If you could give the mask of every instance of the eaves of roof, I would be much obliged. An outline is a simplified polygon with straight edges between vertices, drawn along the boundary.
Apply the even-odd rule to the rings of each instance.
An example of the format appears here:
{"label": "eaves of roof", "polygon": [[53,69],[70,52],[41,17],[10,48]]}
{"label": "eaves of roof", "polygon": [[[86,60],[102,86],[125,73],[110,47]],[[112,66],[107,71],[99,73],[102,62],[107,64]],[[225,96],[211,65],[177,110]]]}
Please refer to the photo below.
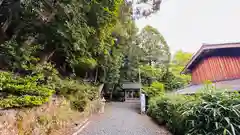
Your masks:
{"label": "eaves of roof", "polygon": [[237,43],[230,43],[214,44],[203,44],[201,48],[195,53],[191,59],[187,64],[183,70],[182,69],[181,74],[186,74],[190,72],[189,69],[189,68],[203,53],[208,50],[220,49],[227,48],[237,48],[239,47],[240,49],[240,42],[235,42]]}

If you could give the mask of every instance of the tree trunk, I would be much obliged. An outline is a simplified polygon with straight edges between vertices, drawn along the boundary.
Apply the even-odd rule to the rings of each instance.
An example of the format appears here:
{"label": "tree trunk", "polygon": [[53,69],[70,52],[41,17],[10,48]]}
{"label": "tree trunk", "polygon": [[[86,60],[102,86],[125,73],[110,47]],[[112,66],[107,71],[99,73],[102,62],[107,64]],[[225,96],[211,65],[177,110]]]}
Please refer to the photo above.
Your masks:
{"label": "tree trunk", "polygon": [[4,43],[4,42],[7,38],[6,34],[5,33],[1,27],[0,28],[0,44]]}
{"label": "tree trunk", "polygon": [[113,92],[115,85],[114,83],[110,93],[110,101],[112,101]]}
{"label": "tree trunk", "polygon": [[55,52],[55,50],[53,51],[52,52],[43,54],[40,58],[40,64],[42,64],[47,61],[52,57]]}
{"label": "tree trunk", "polygon": [[96,68],[95,81],[94,80],[95,84],[97,82],[98,72],[98,67]]}

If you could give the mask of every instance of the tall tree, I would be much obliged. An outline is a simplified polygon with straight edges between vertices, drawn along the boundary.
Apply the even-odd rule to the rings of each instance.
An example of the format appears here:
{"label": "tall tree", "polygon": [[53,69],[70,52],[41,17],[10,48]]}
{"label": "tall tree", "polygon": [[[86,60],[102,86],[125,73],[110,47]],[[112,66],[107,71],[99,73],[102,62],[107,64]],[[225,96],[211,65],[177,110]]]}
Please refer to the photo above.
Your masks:
{"label": "tall tree", "polygon": [[148,61],[148,65],[152,65],[153,61],[156,65],[161,65],[165,66],[169,63],[170,57],[169,47],[163,36],[159,33],[159,31],[151,26],[145,26],[139,35],[138,41],[139,45],[142,49],[145,54],[145,56],[144,60]]}
{"label": "tall tree", "polygon": [[17,25],[17,22],[20,18],[19,14],[21,9],[20,8],[20,0],[0,0],[0,43],[2,43],[6,40],[10,39],[13,34],[15,30],[15,26]]}
{"label": "tall tree", "polygon": [[191,59],[192,55],[192,53],[181,51],[183,50],[181,50],[177,51],[174,55],[172,60],[172,64],[173,64],[181,66],[185,66],[190,59]]}
{"label": "tall tree", "polygon": [[188,75],[183,75],[179,73],[183,70],[183,69],[187,63],[191,58],[192,57],[192,53],[184,52],[181,50],[180,50],[175,53],[173,58],[170,64],[170,71],[174,76],[178,78],[178,80],[182,82],[184,86],[189,84],[191,79],[192,78]]}
{"label": "tall tree", "polygon": [[[118,19],[118,13],[123,2],[123,0],[114,0],[110,1],[106,0],[98,2],[99,1],[93,1],[89,2],[81,0],[62,1],[42,0],[37,1],[31,0],[25,0],[20,4],[22,5],[21,18],[22,18],[16,26],[17,30],[14,36],[11,40],[17,40],[14,48],[16,56],[22,57],[22,54],[26,54],[26,51],[32,51],[26,48],[35,46],[39,49],[33,55],[40,58],[41,62],[50,61],[54,63],[58,69],[64,72],[68,71],[75,73],[80,73],[75,71],[88,72],[97,66],[103,69],[107,61],[107,57],[111,57],[108,52],[114,44],[113,41],[112,30]],[[21,64],[20,60],[13,60]],[[8,44],[11,48],[13,44]],[[3,48],[7,49],[5,45]]]}
{"label": "tall tree", "polygon": [[150,85],[153,80],[159,80],[163,75],[166,71],[168,67],[168,63],[170,58],[170,54],[168,46],[165,40],[161,34],[154,28],[150,26],[146,26],[140,33],[132,36],[133,38],[131,41],[130,46],[128,46],[124,52],[125,56],[125,65],[122,69],[122,79],[134,82],[134,81],[138,81],[139,70],[140,68],[142,79],[142,83],[144,84],[148,84]]}
{"label": "tall tree", "polygon": [[163,0],[128,0],[126,1],[134,7],[133,10],[133,17],[134,19],[138,19],[142,17],[147,17],[154,13],[155,13],[160,10],[160,7]]}

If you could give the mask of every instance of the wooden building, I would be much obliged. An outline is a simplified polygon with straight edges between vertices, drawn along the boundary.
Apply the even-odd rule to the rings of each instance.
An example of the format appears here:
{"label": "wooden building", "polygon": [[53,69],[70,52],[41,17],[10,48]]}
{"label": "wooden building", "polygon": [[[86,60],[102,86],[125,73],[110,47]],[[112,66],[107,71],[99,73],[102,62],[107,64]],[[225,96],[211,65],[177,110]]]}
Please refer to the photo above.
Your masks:
{"label": "wooden building", "polygon": [[181,90],[178,90],[177,93],[187,94],[188,93],[194,93],[199,89],[204,86],[204,82],[209,81],[213,82],[216,86],[218,88],[227,88],[233,90],[240,90],[240,43],[225,43],[223,44],[205,44],[199,49],[188,63],[181,73],[182,74],[191,74],[191,85]]}
{"label": "wooden building", "polygon": [[124,83],[122,87],[122,88],[124,91],[124,99],[125,97],[124,101],[128,102],[129,101],[140,101],[140,97],[142,85],[139,83]]}

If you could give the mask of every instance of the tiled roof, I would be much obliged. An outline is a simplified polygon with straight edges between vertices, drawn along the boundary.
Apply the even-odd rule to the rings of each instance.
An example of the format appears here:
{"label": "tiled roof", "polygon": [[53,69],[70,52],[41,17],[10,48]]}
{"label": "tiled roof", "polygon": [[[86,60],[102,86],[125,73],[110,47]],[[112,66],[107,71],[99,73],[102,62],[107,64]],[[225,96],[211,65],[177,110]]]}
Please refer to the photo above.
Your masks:
{"label": "tiled roof", "polygon": [[[212,84],[216,87],[216,90],[221,90],[219,89],[223,90],[230,91],[228,92],[240,91],[240,79],[237,79],[233,80],[222,81],[216,82]],[[180,94],[193,94],[199,92],[204,89],[205,85],[204,84],[200,84],[198,85],[192,85],[190,86],[176,91],[175,93]]]}
{"label": "tiled roof", "polygon": [[124,83],[122,86],[123,89],[141,89],[142,87],[143,86],[139,83]]}

